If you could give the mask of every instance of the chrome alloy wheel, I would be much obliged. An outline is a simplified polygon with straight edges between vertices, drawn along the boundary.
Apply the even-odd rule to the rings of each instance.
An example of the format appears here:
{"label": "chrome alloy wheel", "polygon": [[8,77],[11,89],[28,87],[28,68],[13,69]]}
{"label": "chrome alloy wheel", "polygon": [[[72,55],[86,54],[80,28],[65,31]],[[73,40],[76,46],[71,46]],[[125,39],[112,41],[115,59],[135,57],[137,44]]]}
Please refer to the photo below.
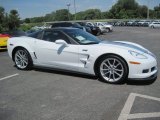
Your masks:
{"label": "chrome alloy wheel", "polygon": [[114,58],[109,58],[105,59],[101,64],[100,67],[100,72],[102,76],[104,79],[105,80],[109,82],[115,82],[120,80],[123,76],[124,72],[124,68],[122,64],[118,59]]}
{"label": "chrome alloy wheel", "polygon": [[21,69],[25,69],[28,65],[28,58],[27,53],[23,50],[17,50],[15,54],[15,63],[17,67]]}

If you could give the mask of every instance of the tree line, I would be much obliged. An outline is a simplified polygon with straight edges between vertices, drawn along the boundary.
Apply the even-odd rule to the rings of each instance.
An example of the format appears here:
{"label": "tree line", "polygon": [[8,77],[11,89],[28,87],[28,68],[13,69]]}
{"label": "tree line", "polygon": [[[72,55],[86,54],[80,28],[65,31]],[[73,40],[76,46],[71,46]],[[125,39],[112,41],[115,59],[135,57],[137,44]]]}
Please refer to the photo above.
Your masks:
{"label": "tree line", "polygon": [[[8,30],[12,30],[18,28],[20,25],[20,23],[37,23],[53,21],[62,21],[75,20],[76,17],[76,20],[84,20],[103,19],[143,19],[147,18],[147,10],[148,10],[147,6],[143,5],[139,5],[136,1],[137,0],[118,0],[111,8],[110,10],[103,12],[99,9],[87,9],[89,10],[79,12],[75,14],[71,14],[68,10],[69,9],[63,9],[57,10],[45,15],[45,16],[38,17],[28,18],[25,19],[20,21],[20,18],[17,10],[11,10],[9,14],[7,13],[5,13],[5,9],[2,7],[0,7],[0,31]],[[156,5],[152,10],[150,8],[149,13],[151,14],[149,14],[151,19],[160,19],[160,5]]]}
{"label": "tree line", "polygon": [[[76,20],[85,20],[102,19],[143,19],[147,18],[147,13],[148,7],[144,5],[140,5],[135,1],[137,0],[118,0],[116,4],[113,5],[109,11],[103,12],[99,9],[87,9],[89,10],[79,12],[75,14],[71,14],[67,9],[61,9],[41,17],[40,17],[27,18],[23,21],[27,23],[41,22],[58,21],[62,21],[75,20],[76,17]],[[156,5],[152,11],[150,8],[149,13],[150,13],[149,15],[151,19],[159,19],[160,17],[160,5]],[[68,16],[69,14],[69,18]]]}
{"label": "tree line", "polygon": [[19,28],[20,24],[20,18],[17,10],[11,10],[9,14],[7,13],[5,13],[5,9],[4,8],[0,6],[0,32],[4,31],[13,30]]}

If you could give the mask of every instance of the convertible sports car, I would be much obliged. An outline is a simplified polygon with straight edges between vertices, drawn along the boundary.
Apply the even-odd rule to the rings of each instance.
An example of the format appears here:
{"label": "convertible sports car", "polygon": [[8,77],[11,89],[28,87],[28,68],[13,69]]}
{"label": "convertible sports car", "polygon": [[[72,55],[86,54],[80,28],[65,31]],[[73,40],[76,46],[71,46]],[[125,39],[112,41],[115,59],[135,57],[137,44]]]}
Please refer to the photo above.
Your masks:
{"label": "convertible sports car", "polygon": [[10,38],[8,41],[8,51],[9,55],[15,63],[16,67],[21,70],[29,69],[35,66],[51,68],[55,68],[60,70],[64,70],[83,73],[88,74],[95,75],[99,77],[99,79],[109,83],[119,83],[123,81],[128,79],[141,80],[149,80],[157,78],[157,63],[155,55],[148,50],[141,46],[137,44],[129,42],[119,41],[112,42],[108,41],[103,41],[88,33],[76,28],[55,28],[53,29],[45,29],[34,33],[29,36]]}

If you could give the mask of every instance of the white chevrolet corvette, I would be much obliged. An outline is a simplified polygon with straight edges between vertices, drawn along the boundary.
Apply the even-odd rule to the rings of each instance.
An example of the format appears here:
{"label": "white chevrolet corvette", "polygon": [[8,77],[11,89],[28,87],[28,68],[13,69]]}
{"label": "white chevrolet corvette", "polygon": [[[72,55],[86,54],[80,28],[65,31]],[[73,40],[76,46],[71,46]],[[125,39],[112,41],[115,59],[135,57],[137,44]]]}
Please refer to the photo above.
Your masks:
{"label": "white chevrolet corvette", "polygon": [[65,70],[69,71],[95,75],[99,77],[99,79],[109,83],[118,83],[128,79],[139,80],[155,80],[157,77],[157,63],[156,58],[153,53],[146,49],[140,45],[134,43],[121,41],[109,42],[111,41],[103,41],[90,34],[83,31],[79,29],[73,28],[57,28],[53,29],[47,29],[36,32],[32,34],[27,37],[20,37],[10,38],[8,41],[8,51],[9,55],[15,63],[16,67],[21,70],[31,69],[34,66],[53,68],[61,70]]}

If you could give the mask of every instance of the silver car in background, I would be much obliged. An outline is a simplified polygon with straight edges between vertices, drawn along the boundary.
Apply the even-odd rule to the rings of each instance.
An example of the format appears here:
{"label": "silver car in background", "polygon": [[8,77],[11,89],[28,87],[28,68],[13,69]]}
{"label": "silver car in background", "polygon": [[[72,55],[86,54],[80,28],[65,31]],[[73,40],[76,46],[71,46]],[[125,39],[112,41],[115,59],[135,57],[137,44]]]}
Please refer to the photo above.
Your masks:
{"label": "silver car in background", "polygon": [[95,22],[95,25],[99,27],[102,33],[109,32],[113,31],[113,26],[107,23],[103,22]]}
{"label": "silver car in background", "polygon": [[160,22],[153,22],[148,26],[151,28],[160,28]]}

